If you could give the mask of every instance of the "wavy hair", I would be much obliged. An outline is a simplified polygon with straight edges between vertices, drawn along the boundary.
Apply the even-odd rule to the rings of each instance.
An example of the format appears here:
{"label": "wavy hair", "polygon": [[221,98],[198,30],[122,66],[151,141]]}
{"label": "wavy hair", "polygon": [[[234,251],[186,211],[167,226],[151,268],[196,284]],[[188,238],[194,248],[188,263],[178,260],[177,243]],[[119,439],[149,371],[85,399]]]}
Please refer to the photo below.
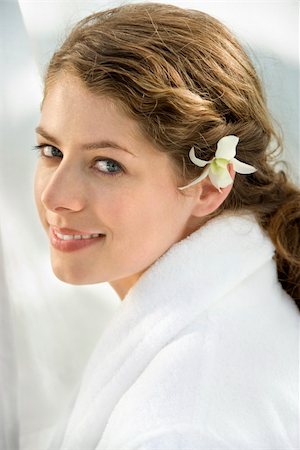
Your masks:
{"label": "wavy hair", "polygon": [[198,158],[209,160],[214,154],[218,140],[227,135],[233,134],[239,137],[238,158],[256,167],[258,172],[245,176],[236,174],[234,186],[226,200],[209,218],[220,214],[225,211],[252,212],[263,229],[268,233],[274,244],[278,278],[286,292],[294,299],[300,309],[300,191],[283,168],[277,170],[278,155],[282,147],[281,139],[274,127],[266,102],[261,83],[247,54],[230,31],[216,19],[200,11],[184,9],[169,5],[156,3],[140,3],[127,5],[95,13],[81,20],[73,29],[60,48],[54,54],[45,73],[45,97],[52,83],[62,70],[77,76],[91,92],[110,96],[120,103],[124,110],[137,121],[145,134],[162,151],[167,152],[174,161],[180,177],[187,182],[201,174],[201,169],[192,164],[188,156],[190,148],[194,145]]}

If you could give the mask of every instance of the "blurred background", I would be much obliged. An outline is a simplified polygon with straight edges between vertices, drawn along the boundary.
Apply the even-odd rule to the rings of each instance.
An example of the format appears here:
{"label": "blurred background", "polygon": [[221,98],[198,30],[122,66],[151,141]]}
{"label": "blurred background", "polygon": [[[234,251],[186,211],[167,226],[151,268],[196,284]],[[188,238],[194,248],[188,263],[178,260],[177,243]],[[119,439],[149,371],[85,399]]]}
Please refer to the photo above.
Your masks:
{"label": "blurred background", "polygon": [[[0,63],[1,98],[0,113],[0,227],[2,238],[6,279],[14,317],[18,371],[18,396],[22,449],[33,450],[45,448],[52,430],[80,377],[87,360],[108,321],[120,303],[111,287],[105,284],[89,286],[69,286],[57,280],[52,273],[48,255],[48,243],[39,223],[33,200],[33,179],[37,155],[32,149],[35,144],[34,128],[38,123],[42,89],[42,77],[46,63],[76,21],[93,12],[129,2],[107,1],[52,1],[0,0]],[[289,162],[291,175],[296,182],[300,183],[299,128],[299,5],[298,0],[266,1],[255,1],[172,0],[165,2],[188,8],[201,9],[220,19],[233,30],[251,56],[264,83],[270,109],[283,132],[285,144],[284,158]]]}

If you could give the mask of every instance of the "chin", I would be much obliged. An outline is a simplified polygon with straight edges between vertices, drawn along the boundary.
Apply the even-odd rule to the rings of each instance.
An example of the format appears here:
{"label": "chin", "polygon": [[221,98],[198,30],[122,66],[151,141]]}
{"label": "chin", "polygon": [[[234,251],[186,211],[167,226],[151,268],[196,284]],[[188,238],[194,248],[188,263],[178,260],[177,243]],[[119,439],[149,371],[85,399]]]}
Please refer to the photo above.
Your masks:
{"label": "chin", "polygon": [[52,263],[52,269],[55,276],[61,281],[68,284],[73,285],[87,285],[100,283],[106,281],[99,278],[101,277],[95,275],[88,271],[82,270],[82,267],[69,267],[58,265]]}

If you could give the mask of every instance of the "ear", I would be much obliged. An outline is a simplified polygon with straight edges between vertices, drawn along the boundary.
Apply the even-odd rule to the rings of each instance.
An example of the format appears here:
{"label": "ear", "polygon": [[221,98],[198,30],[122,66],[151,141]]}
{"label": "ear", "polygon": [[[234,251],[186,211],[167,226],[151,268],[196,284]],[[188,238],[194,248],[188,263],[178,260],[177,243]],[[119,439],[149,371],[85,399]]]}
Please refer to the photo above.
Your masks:
{"label": "ear", "polygon": [[[221,189],[221,192],[213,185],[208,176],[198,185],[198,192],[194,206],[192,212],[192,216],[197,217],[203,217],[213,212],[222,204],[229,194],[233,186],[233,184]],[[228,164],[228,170],[233,181],[235,177],[235,172],[232,164]]]}

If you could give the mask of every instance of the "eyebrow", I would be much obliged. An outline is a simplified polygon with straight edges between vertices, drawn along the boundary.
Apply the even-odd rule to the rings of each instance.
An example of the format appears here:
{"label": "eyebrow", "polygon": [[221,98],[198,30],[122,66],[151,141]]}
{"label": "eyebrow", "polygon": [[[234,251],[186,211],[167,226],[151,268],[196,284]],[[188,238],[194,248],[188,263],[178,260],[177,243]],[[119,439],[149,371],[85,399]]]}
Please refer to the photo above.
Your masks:
{"label": "eyebrow", "polygon": [[[105,139],[105,140],[98,141],[96,142],[83,144],[81,147],[84,150],[92,150],[104,148],[113,148],[115,149],[124,151],[134,156],[137,156],[129,150],[123,146],[119,144],[114,141]],[[35,130],[36,133],[42,136],[46,139],[52,142],[59,147],[61,146],[61,145],[57,139],[49,133],[41,126],[37,126]]]}

